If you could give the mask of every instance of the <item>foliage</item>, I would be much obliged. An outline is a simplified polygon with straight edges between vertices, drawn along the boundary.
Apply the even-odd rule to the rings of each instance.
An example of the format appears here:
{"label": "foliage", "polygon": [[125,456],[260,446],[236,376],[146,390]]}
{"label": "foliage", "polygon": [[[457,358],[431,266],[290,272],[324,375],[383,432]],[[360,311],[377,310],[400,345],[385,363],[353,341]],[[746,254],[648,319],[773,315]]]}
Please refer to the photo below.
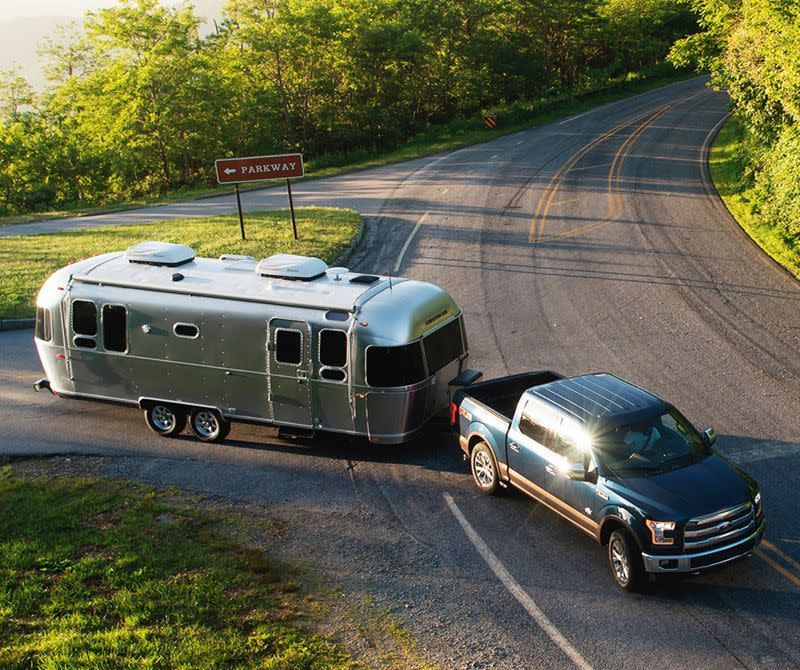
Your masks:
{"label": "foliage", "polygon": [[341,155],[369,156],[394,149],[436,124],[470,118],[487,107],[511,105],[588,91],[662,61],[670,43],[694,29],[694,21],[682,0],[379,0],[228,0],[224,19],[210,35],[200,36],[198,19],[189,5],[163,7],[157,0],[123,0],[117,6],[88,13],[82,25],[67,25],[39,48],[50,85],[38,98],[15,71],[0,76],[0,215],[29,212],[70,204],[85,206],[152,195],[212,183],[212,162],[217,157],[299,150],[311,159]]}
{"label": "foliage", "polygon": [[703,32],[677,42],[670,56],[674,62],[682,64],[693,62],[711,71],[714,84],[729,91],[736,120],[744,128],[740,146],[742,172],[751,191],[748,201],[753,212],[791,248],[800,254],[800,56],[800,0],[693,0]]}
{"label": "foliage", "polygon": [[299,241],[293,239],[288,209],[266,212],[247,212],[245,216],[246,240],[240,240],[238,216],[234,214],[204,218],[164,221],[153,223],[28,236],[0,238],[0,257],[4,270],[0,283],[0,318],[30,317],[34,314],[35,296],[46,278],[56,270],[80,259],[104,253],[123,250],[135,243],[152,239],[191,245],[200,256],[217,257],[224,253],[241,254],[261,258],[277,253],[291,253],[316,256],[330,262],[343,253],[358,231],[360,218],[354,211],[329,208],[296,208]]}
{"label": "foliage", "polygon": [[27,481],[0,476],[0,591],[0,665],[5,668],[111,668],[220,667],[292,669],[350,668],[353,663],[330,641],[301,631],[295,575],[256,551],[236,545],[216,532],[198,512],[159,503],[155,491],[129,483],[98,480],[43,479]]}

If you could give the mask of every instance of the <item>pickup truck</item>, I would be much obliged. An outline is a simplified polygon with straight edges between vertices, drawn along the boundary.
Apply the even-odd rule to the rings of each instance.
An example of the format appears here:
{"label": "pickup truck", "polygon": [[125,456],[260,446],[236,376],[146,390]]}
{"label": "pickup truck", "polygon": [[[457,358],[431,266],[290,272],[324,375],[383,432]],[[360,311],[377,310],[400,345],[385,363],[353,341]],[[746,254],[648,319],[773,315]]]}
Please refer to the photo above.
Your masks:
{"label": "pickup truck", "polygon": [[478,490],[491,495],[511,485],[546,506],[608,548],[609,564],[617,585],[630,592],[645,585],[649,573],[695,573],[751,554],[764,536],[765,523],[759,486],[753,479],[714,450],[714,431],[710,428],[701,433],[672,405],[648,392],[607,373],[564,378],[551,371],[521,374],[471,385],[455,392],[449,415]]}

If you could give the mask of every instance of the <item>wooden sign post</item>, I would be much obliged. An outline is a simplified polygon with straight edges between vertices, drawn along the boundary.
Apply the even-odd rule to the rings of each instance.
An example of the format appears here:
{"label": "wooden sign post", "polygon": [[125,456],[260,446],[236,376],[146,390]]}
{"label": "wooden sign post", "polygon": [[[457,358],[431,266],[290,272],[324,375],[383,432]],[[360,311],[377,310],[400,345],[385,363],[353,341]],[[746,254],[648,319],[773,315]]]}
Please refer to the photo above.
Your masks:
{"label": "wooden sign post", "polygon": [[294,240],[298,238],[291,188],[290,179],[304,176],[304,166],[302,154],[277,155],[220,159],[214,161],[218,183],[223,184],[234,184],[242,239],[246,239],[245,234],[240,194],[239,183],[286,179]]}

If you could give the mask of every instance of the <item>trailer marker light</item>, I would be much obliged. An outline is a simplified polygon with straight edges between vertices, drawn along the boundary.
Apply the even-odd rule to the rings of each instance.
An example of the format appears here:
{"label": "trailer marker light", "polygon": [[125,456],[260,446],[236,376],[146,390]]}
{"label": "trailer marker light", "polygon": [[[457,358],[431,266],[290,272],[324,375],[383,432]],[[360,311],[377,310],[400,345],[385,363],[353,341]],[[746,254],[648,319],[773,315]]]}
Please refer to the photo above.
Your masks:
{"label": "trailer marker light", "polygon": [[368,326],[368,322],[364,321],[363,320],[360,324],[360,325],[365,327]]}
{"label": "trailer marker light", "polygon": [[66,358],[64,354],[62,353],[58,353],[55,357],[59,360],[63,360]]}

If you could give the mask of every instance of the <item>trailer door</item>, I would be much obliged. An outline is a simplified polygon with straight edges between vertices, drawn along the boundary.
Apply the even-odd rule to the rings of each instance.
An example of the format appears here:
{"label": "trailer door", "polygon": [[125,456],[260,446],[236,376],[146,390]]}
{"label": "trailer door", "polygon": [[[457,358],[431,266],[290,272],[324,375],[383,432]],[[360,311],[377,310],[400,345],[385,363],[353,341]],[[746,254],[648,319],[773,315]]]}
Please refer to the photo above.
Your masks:
{"label": "trailer door", "polygon": [[271,404],[273,420],[278,424],[308,427],[312,426],[310,375],[311,364],[310,355],[310,328],[307,322],[274,318],[268,323],[268,366],[269,400]]}

